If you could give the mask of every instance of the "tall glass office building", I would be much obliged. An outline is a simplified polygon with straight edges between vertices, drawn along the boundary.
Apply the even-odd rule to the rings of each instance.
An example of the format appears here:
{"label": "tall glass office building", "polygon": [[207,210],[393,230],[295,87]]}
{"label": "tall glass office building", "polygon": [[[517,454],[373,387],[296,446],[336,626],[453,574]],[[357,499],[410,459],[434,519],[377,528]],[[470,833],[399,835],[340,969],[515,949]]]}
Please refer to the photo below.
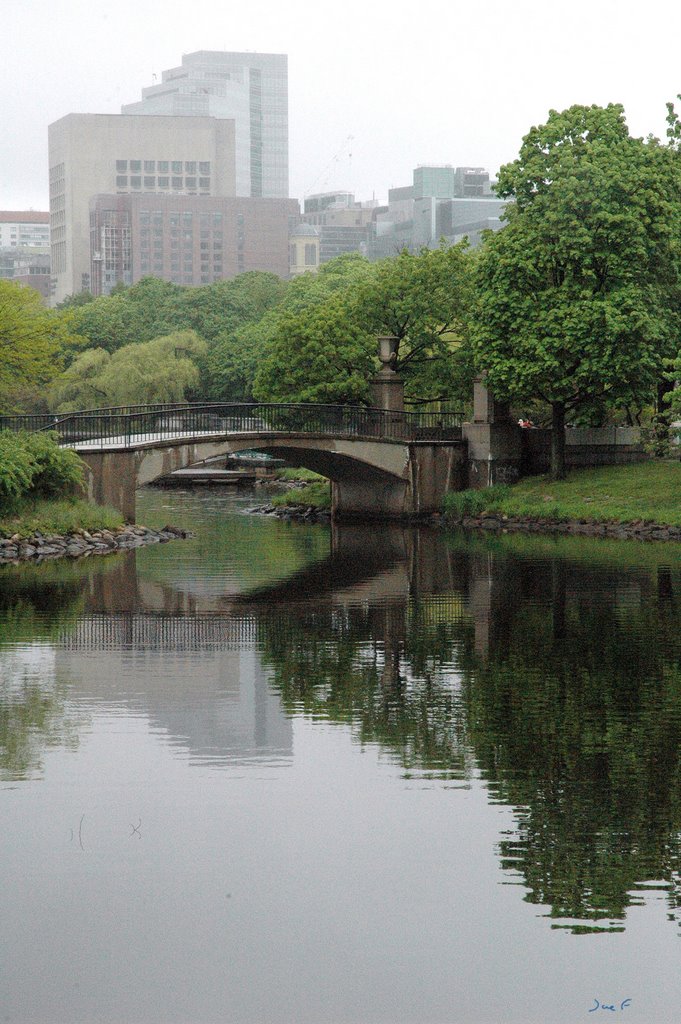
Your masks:
{"label": "tall glass office building", "polygon": [[282,54],[236,53],[217,51],[199,51],[182,56],[182,66],[162,72],[162,82],[143,89],[141,101],[122,106],[122,113],[138,115],[208,116],[234,120],[236,153],[236,196],[288,198],[288,83],[287,56]]}

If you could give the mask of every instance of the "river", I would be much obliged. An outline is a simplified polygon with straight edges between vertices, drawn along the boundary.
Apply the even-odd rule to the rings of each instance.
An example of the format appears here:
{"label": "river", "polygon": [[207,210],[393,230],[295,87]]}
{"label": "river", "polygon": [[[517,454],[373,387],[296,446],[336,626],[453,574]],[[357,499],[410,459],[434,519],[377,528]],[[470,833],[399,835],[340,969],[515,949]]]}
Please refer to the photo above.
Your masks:
{"label": "river", "polygon": [[387,526],[327,528],[242,514],[255,497],[216,490],[139,492],[138,520],[154,528],[170,523],[195,530],[195,538],[101,558],[0,569],[0,1020],[10,1022],[308,1024],[475,1024],[479,1022],[678,1021],[681,1011],[681,548],[569,538],[493,536]]}

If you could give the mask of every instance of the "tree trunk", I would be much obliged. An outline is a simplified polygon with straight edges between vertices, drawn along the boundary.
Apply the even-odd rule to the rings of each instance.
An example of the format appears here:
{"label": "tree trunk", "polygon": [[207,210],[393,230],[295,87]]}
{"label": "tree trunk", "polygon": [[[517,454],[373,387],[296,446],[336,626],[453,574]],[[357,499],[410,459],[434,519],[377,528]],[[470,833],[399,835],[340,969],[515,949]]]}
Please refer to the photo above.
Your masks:
{"label": "tree trunk", "polygon": [[565,465],[565,405],[561,402],[553,402],[552,407],[551,461],[551,479],[556,480],[562,479],[566,476]]}
{"label": "tree trunk", "polygon": [[674,387],[673,383],[665,378],[660,378],[657,383],[656,406],[656,411],[658,415],[665,415],[669,412],[670,406],[670,394]]}

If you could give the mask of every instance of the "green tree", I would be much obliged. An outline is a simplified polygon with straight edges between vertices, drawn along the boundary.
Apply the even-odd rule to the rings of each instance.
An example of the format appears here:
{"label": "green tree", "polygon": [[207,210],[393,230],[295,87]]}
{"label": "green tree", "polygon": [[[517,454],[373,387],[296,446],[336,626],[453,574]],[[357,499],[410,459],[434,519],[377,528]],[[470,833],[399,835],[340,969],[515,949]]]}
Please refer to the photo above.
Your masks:
{"label": "green tree", "polygon": [[405,376],[407,397],[414,402],[440,401],[466,392],[473,378],[464,343],[471,300],[469,259],[462,245],[448,249],[424,250],[415,255],[407,252],[372,265],[361,257],[336,259],[323,267],[316,278],[307,275],[292,283],[284,301],[268,321],[269,340],[265,342],[266,354],[255,377],[254,394],[262,400],[291,401],[368,402],[370,379],[376,368],[376,335],[390,333],[400,339],[397,368]]}
{"label": "green tree", "polygon": [[197,360],[205,355],[207,344],[192,331],[177,331],[147,342],[127,345],[112,354],[100,349],[88,350],[80,355],[63,375],[53,390],[51,405],[56,411],[65,412],[88,408],[185,401],[186,393],[198,385],[199,375]]}
{"label": "green tree", "polygon": [[62,314],[44,307],[38,292],[9,281],[0,280],[0,412],[7,413],[33,410],[40,406],[45,389],[60,371],[64,352],[72,341],[67,319]]}
{"label": "green tree", "polygon": [[399,340],[395,369],[404,376],[407,400],[419,404],[456,398],[462,400],[472,389],[473,370],[466,339],[472,303],[471,260],[464,243],[449,247],[442,246],[434,251],[423,247],[417,254],[404,249],[395,257],[375,263],[372,275],[355,290],[355,315],[371,334],[391,334]]}
{"label": "green tree", "polygon": [[275,337],[256,373],[253,391],[256,398],[263,401],[282,402],[317,402],[339,404],[368,401],[368,383],[374,369],[375,342],[354,316],[347,294],[339,291],[333,293],[324,301],[299,311],[285,310],[278,315],[274,324]]}
{"label": "green tree", "polygon": [[101,297],[71,309],[71,324],[73,332],[81,337],[89,347],[103,350],[110,353],[126,345],[148,339],[143,337],[143,324],[136,307],[128,299],[126,293],[113,296]]}
{"label": "green tree", "polygon": [[573,107],[561,113],[551,111],[546,124],[532,129],[524,139],[518,159],[500,169],[498,195],[512,200],[505,229],[487,237],[479,258],[477,279],[479,304],[474,339],[476,361],[498,398],[519,401],[544,400],[552,410],[552,476],[564,476],[564,428],[566,416],[596,401],[642,404],[650,398],[661,372],[662,360],[677,343],[679,326],[678,277],[679,227],[681,220],[681,176],[675,154],[652,138],[645,142],[629,135],[621,105]]}
{"label": "green tree", "polygon": [[[70,311],[73,330],[85,346],[112,353],[129,344],[144,342],[181,330],[193,330],[208,343],[205,356],[196,358],[202,375],[193,390],[192,397],[214,400],[242,400],[253,377],[251,353],[238,335],[246,325],[257,322],[285,296],[288,285],[274,274],[262,272],[248,272],[230,280],[219,281],[204,287],[183,287],[151,277],[144,278],[131,287],[118,286],[110,296],[84,302],[73,299],[65,304]],[[81,377],[86,364],[81,362],[77,376]]]}

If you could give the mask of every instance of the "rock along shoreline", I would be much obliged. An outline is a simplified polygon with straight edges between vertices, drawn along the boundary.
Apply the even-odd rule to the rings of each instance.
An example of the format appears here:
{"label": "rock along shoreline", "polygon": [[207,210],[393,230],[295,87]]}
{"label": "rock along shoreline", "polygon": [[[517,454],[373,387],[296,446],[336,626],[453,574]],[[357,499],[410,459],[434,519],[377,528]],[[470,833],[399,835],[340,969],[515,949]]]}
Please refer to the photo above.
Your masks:
{"label": "rock along shoreline", "polygon": [[295,521],[309,523],[331,523],[331,511],[327,509],[321,509],[314,506],[276,506],[267,504],[246,509],[244,514],[269,516],[288,521]]}
{"label": "rock along shoreline", "polygon": [[681,527],[639,520],[630,522],[596,522],[584,520],[555,520],[529,516],[512,517],[490,512],[474,516],[464,516],[460,517],[440,516],[436,521],[444,527],[453,526],[468,529],[479,529],[487,531],[561,534],[566,535],[647,541],[681,541]]}
{"label": "rock along shoreline", "polygon": [[185,539],[192,536],[191,532],[168,525],[157,531],[143,526],[129,525],[110,530],[85,531],[81,530],[64,535],[36,533],[29,537],[21,537],[17,534],[9,538],[0,538],[0,565],[13,564],[24,561],[39,561],[64,557],[73,559],[95,555],[103,555],[157,543],[165,543],[175,539]]}
{"label": "rock along shoreline", "polygon": [[[438,513],[402,519],[405,524],[474,530],[565,535],[644,541],[666,541],[681,542],[681,527],[643,521],[621,522],[595,522],[584,520],[554,520],[531,516],[514,517],[484,512],[476,516],[453,517]],[[311,523],[329,523],[331,519],[330,509],[317,509],[313,506],[284,506],[262,505],[245,510],[247,514],[271,516],[284,520]]]}

